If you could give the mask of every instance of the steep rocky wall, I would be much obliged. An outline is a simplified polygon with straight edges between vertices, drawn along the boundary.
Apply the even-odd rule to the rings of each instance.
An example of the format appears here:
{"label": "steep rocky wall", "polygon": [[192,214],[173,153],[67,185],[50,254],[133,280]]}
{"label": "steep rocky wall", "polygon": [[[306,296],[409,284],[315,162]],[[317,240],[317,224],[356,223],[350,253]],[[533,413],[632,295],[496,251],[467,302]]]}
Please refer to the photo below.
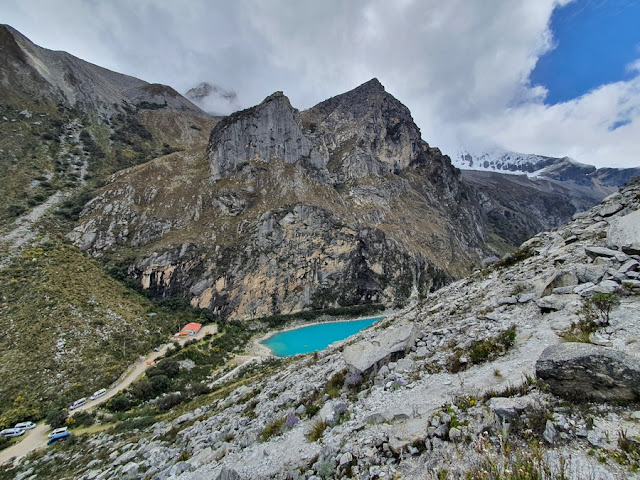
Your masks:
{"label": "steep rocky wall", "polygon": [[472,261],[482,257],[485,219],[473,191],[461,183],[459,171],[452,167],[448,158],[422,141],[408,111],[375,80],[302,114],[304,118],[325,116],[313,130],[279,91],[257,106],[222,119],[213,129],[205,152],[198,148],[160,158],[116,176],[85,209],[81,222],[70,236],[78,246],[99,255],[120,256],[123,250],[135,255],[126,259],[131,274],[157,296],[185,296],[195,305],[229,317],[242,318],[347,304],[403,302],[420,291],[431,290],[464,273]]}

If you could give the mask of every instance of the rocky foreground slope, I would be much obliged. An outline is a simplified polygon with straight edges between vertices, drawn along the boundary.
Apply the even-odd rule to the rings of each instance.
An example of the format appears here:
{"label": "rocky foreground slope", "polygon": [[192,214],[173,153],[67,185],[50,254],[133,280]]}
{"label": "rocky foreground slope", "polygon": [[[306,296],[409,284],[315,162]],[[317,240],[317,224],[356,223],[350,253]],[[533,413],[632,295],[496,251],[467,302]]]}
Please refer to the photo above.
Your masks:
{"label": "rocky foreground slope", "polygon": [[[640,419],[637,384],[640,379],[640,219],[640,183],[636,182],[561,228],[534,236],[509,258],[450,285],[346,341],[334,345],[316,355],[307,355],[284,361],[252,365],[196,409],[129,434],[102,433],[18,466],[22,478],[62,462],[75,478],[231,479],[304,478],[510,478],[515,468],[548,475],[516,478],[638,479]],[[609,299],[610,310],[596,302]]]}

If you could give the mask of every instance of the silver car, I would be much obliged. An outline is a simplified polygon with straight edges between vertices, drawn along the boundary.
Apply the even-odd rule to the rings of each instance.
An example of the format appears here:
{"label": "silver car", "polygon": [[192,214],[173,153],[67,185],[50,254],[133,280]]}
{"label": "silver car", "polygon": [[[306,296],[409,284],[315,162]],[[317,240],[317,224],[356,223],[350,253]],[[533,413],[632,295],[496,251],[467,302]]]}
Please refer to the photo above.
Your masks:
{"label": "silver car", "polygon": [[26,430],[24,429],[12,428],[11,428],[0,431],[0,435],[4,437],[16,437],[20,436],[24,434]]}

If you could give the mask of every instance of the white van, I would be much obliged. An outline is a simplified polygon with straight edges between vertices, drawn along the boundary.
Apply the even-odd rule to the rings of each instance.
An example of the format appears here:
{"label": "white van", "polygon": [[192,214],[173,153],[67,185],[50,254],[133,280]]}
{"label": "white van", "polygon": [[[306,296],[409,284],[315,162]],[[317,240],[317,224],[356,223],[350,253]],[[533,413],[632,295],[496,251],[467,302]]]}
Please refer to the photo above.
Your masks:
{"label": "white van", "polygon": [[104,388],[95,392],[91,395],[90,400],[94,400],[104,395],[105,395],[107,390]]}
{"label": "white van", "polygon": [[81,399],[74,401],[72,405],[69,408],[69,410],[73,410],[85,404],[87,400],[85,399],[87,398],[81,398]]}
{"label": "white van", "polygon": [[69,427],[63,427],[55,429],[48,434],[48,438],[50,438],[61,433],[63,433],[67,432],[68,428]]}

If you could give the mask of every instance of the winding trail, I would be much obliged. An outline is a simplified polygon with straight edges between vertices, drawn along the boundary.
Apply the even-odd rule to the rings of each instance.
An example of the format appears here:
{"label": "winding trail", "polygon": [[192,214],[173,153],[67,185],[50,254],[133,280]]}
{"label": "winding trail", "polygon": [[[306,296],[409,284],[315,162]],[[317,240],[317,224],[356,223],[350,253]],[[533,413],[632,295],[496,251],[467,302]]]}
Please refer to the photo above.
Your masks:
{"label": "winding trail", "polygon": [[21,216],[12,223],[9,231],[5,233],[0,233],[0,242],[8,245],[10,254],[0,261],[0,268],[6,267],[17,250],[30,240],[36,237],[38,232],[32,229],[35,223],[43,217],[48,212],[63,200],[69,196],[69,193],[63,193],[58,191],[41,204],[32,208],[30,211]]}
{"label": "winding trail", "polygon": [[[70,413],[89,410],[93,409],[106,401],[125,389],[145,372],[145,370],[153,366],[156,359],[163,356],[166,352],[169,345],[165,344],[156,351],[152,352],[147,356],[136,361],[108,390],[106,394],[94,400],[86,401],[88,402]],[[45,422],[37,425],[35,429],[27,431],[20,441],[10,447],[0,451],[0,465],[7,463],[12,460],[12,464],[17,464],[21,459],[30,453],[41,448],[46,447],[47,437],[50,428]],[[213,334],[217,333],[217,324],[204,325],[197,335],[179,339],[178,343],[183,344],[190,340],[196,339],[199,340],[209,333]]]}

